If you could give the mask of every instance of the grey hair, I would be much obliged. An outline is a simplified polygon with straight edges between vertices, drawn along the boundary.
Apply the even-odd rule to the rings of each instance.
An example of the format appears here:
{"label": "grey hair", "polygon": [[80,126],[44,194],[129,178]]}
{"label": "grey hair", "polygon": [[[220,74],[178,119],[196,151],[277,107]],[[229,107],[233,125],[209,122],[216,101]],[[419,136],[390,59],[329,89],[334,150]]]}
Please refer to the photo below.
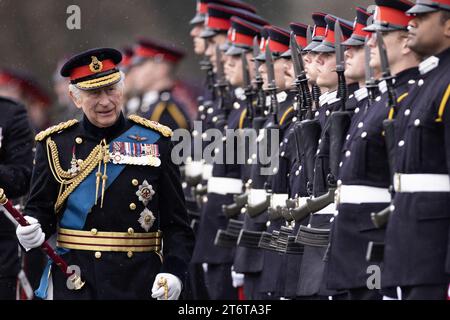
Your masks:
{"label": "grey hair", "polygon": [[[78,100],[80,99],[81,92],[84,91],[80,89],[73,84],[69,84],[68,86],[69,92],[71,92],[77,101]],[[123,71],[119,71],[121,76],[121,77],[120,81],[115,84],[113,84],[120,88],[123,88],[124,86],[125,75]]]}

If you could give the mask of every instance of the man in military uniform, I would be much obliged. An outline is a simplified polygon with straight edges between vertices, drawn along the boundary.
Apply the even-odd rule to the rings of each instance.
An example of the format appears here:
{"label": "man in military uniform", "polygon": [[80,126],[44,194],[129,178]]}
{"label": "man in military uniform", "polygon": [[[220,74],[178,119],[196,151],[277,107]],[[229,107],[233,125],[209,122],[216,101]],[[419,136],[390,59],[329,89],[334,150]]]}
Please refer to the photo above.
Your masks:
{"label": "man in military uniform", "polygon": [[411,49],[426,59],[419,64],[420,76],[402,102],[402,106],[411,112],[399,112],[396,118],[395,135],[395,151],[396,159],[394,181],[395,195],[393,201],[394,209],[388,224],[386,232],[384,263],[381,282],[383,288],[401,287],[401,299],[446,299],[448,286],[450,282],[450,247],[449,232],[450,228],[449,191],[449,128],[450,118],[449,114],[450,78],[450,1],[446,0],[423,1],[419,0],[407,13],[413,16],[409,22],[407,44]]}
{"label": "man in military uniform", "polygon": [[[10,198],[15,199],[26,195],[29,189],[32,167],[32,158],[33,136],[26,112],[25,107],[11,100],[0,97],[0,111],[2,115],[0,118],[0,187],[3,188]],[[14,220],[9,221],[10,216],[0,208],[0,300],[14,300],[16,297],[16,286],[17,278],[20,268],[18,245],[17,239],[14,232]]]}
{"label": "man in military uniform", "polygon": [[71,265],[79,266],[84,286],[78,290],[71,290],[66,284],[65,274],[49,261],[36,294],[40,298],[51,297],[49,289],[53,286],[53,299],[147,299],[151,297],[161,299],[177,299],[181,291],[194,241],[192,231],[188,225],[178,169],[171,160],[171,130],[161,124],[135,116],[124,117],[121,111],[123,104],[123,75],[117,67],[123,57],[118,50],[107,48],[89,50],[73,57],[61,68],[61,75],[70,78],[70,95],[77,107],[84,111],[83,121],[72,120],[50,128],[35,136],[38,143],[30,197],[25,209],[29,226],[19,226],[16,231],[20,243],[27,249],[35,248],[41,245],[45,239],[56,233],[58,253]]}

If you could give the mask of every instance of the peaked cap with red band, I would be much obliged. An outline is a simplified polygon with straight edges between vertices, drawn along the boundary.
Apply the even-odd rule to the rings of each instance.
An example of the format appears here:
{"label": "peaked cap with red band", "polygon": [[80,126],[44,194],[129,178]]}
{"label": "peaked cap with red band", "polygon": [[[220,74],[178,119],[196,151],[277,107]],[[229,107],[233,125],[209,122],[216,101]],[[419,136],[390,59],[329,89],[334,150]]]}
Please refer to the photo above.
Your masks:
{"label": "peaked cap with red band", "polygon": [[81,53],[70,58],[63,66],[60,73],[64,77],[69,77],[71,84],[82,90],[92,90],[111,85],[121,81],[121,74],[118,68],[118,64],[122,61],[122,55],[118,50],[111,48],[96,48]]}
{"label": "peaked cap with red band", "polygon": [[252,50],[254,37],[257,36],[259,39],[261,36],[261,32],[263,28],[263,24],[256,24],[235,16],[231,18],[232,27],[231,28],[231,45],[228,49],[226,53],[228,55],[238,55],[243,52],[247,52]]}
{"label": "peaked cap with red band", "polygon": [[[272,54],[275,59],[280,57],[282,53],[286,52],[289,48],[290,34],[288,30],[272,25],[266,27],[269,34],[268,42],[270,50]],[[255,59],[259,61],[265,61],[265,53],[261,52]]]}
{"label": "peaked cap with red band", "polygon": [[353,31],[353,23],[347,20],[331,15],[326,15],[325,19],[327,23],[327,28],[325,37],[320,45],[311,50],[314,52],[335,52],[335,33],[334,35],[335,24],[338,19],[341,27],[343,39],[342,40],[343,42],[348,39],[351,35]]}
{"label": "peaked cap with red band", "polygon": [[[302,23],[296,22],[292,22],[294,23],[290,23],[290,29],[294,32],[297,44],[303,49],[307,46],[307,33],[308,25]],[[291,48],[290,48],[280,56],[283,58],[290,59],[291,57]]]}
{"label": "peaked cap with red band", "polygon": [[242,18],[250,22],[263,25],[267,22],[259,16],[249,11],[227,6],[215,4],[208,4],[208,12],[205,21],[205,28],[199,36],[203,38],[208,38],[214,36],[219,33],[227,33],[231,26],[231,17],[234,16]]}
{"label": "peaked cap with red band", "polygon": [[152,58],[157,58],[169,62],[173,63],[177,63],[183,58],[185,54],[183,51],[172,44],[162,42],[158,40],[147,38],[140,38],[137,42],[137,46],[135,47],[134,52],[133,64],[137,64],[142,62],[147,59]]}
{"label": "peaked cap with red band", "polygon": [[367,25],[368,20],[371,14],[361,7],[356,7],[356,16],[355,21],[353,27],[353,32],[350,38],[343,42],[342,45],[351,46],[360,46],[364,45],[366,36],[368,36],[371,34],[368,32],[363,30]]}
{"label": "peaked cap with red band", "polygon": [[434,12],[439,10],[443,10],[450,11],[450,0],[416,0],[416,4],[410,9],[406,13],[412,15],[422,14],[430,12]]}
{"label": "peaked cap with red band", "polygon": [[382,32],[402,30],[407,30],[408,23],[412,18],[405,13],[413,6],[412,2],[405,0],[375,0],[376,8],[373,17],[373,22],[367,26],[364,30],[370,32],[380,31]]}
{"label": "peaked cap with red band", "polygon": [[251,12],[255,13],[256,9],[255,7],[242,1],[236,0],[197,0],[196,11],[196,15],[191,19],[190,24],[193,25],[197,24],[204,23],[207,12],[207,7],[209,3],[214,3],[242,9]]}
{"label": "peaked cap with red band", "polygon": [[322,12],[315,12],[312,14],[312,18],[314,22],[314,25],[312,41],[304,48],[304,51],[310,51],[319,45],[320,45],[325,36],[327,23],[326,25],[325,16],[326,18],[327,14]]}

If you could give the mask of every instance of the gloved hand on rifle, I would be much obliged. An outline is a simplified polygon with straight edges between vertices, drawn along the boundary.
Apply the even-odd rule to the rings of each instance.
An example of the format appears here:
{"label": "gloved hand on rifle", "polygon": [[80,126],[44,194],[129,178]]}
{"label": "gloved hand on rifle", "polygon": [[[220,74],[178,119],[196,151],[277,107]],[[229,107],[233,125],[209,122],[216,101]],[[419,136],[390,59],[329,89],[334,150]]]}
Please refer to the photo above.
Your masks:
{"label": "gloved hand on rifle", "polygon": [[42,230],[41,226],[38,222],[38,220],[34,218],[29,216],[25,216],[25,218],[29,224],[28,226],[23,226],[19,225],[16,230],[16,234],[21,245],[28,251],[34,248],[40,247],[45,240],[45,234]]}

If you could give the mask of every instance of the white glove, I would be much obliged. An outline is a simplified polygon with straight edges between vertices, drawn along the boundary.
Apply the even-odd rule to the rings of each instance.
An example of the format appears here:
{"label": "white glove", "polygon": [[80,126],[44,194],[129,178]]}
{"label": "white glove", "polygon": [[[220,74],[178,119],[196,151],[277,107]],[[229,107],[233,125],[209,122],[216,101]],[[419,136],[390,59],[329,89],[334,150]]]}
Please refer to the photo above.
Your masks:
{"label": "white glove", "polygon": [[167,273],[159,273],[155,278],[152,289],[152,298],[156,298],[159,300],[165,300],[165,293],[166,289],[164,285],[160,285],[161,279],[166,279],[167,293],[167,300],[178,300],[180,294],[182,289],[182,284],[180,279],[174,275]]}
{"label": "white glove", "polygon": [[42,229],[37,219],[29,216],[25,216],[25,220],[26,219],[30,225],[24,226],[19,225],[16,230],[16,234],[21,245],[28,251],[34,248],[38,247],[44,242],[45,238],[45,233],[43,233]]}
{"label": "white glove", "polygon": [[242,287],[244,283],[244,274],[242,273],[238,273],[233,270],[231,272],[232,280],[232,284],[234,288]]}

